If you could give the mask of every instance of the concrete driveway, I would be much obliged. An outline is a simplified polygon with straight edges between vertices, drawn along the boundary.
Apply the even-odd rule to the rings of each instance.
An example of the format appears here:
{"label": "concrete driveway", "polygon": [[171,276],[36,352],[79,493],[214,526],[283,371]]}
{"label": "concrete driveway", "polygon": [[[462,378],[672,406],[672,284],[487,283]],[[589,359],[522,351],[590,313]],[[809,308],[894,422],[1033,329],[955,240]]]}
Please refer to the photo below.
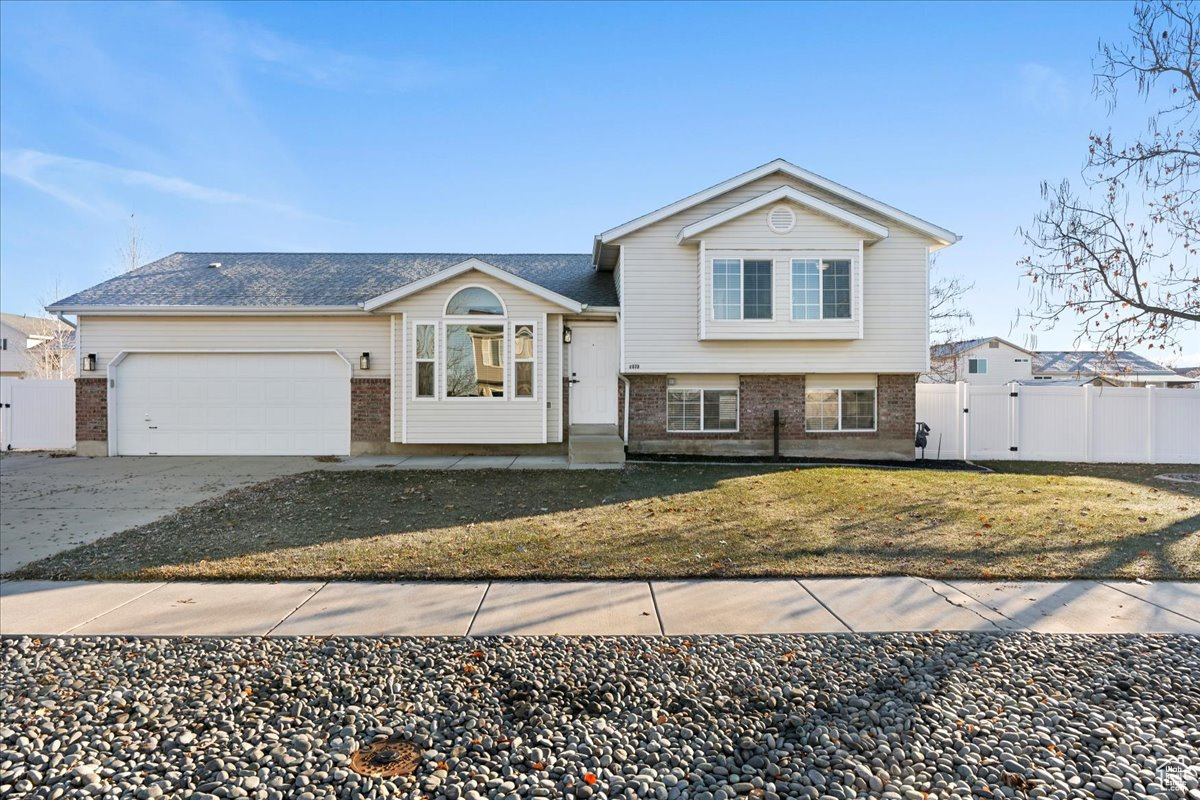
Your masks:
{"label": "concrete driveway", "polygon": [[55,458],[39,453],[10,453],[0,456],[0,575],[47,556],[149,522],[232,489],[277,477],[316,469],[347,468],[348,464],[325,464],[308,457],[185,457]]}

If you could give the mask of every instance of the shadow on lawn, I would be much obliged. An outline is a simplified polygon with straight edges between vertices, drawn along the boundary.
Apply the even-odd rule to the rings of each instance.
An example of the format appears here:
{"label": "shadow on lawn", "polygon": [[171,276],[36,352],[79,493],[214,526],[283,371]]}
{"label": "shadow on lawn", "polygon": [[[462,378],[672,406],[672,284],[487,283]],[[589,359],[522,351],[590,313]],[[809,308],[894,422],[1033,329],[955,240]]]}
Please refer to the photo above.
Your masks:
{"label": "shadow on lawn", "polygon": [[[231,492],[155,522],[39,561],[21,569],[12,577],[103,578],[160,577],[172,567],[273,554],[320,545],[459,528],[610,507],[653,498],[685,506],[689,494],[706,492],[725,480],[753,478],[795,469],[794,465],[748,465],[708,466],[677,464],[609,471],[322,471],[281,478]],[[835,527],[836,538],[805,542],[801,531],[805,521],[797,517],[784,542],[772,532],[740,544],[739,564],[711,561],[655,566],[657,523],[637,517],[623,522],[631,532],[648,534],[621,543],[624,564],[649,566],[629,570],[633,578],[787,576],[787,566],[822,558],[830,559],[829,569],[804,569],[804,574],[929,574],[928,563],[939,564],[938,578],[1032,577],[1065,555],[1087,554],[1086,565],[1069,577],[1106,577],[1149,557],[1157,574],[1169,579],[1180,574],[1167,551],[1200,527],[1200,514],[1126,539],[1088,543],[1065,532],[1047,534],[1048,539],[990,533],[974,548],[936,546],[921,539],[941,526],[936,497],[846,520]],[[400,540],[383,547],[372,568],[343,567],[331,556],[330,569],[265,569],[259,578],[365,579],[436,578],[479,580],[487,575],[422,573],[420,552]],[[542,568],[513,572],[503,561],[537,562],[539,554],[520,549],[492,555],[498,562],[491,575],[549,579],[594,579],[587,566],[591,559],[612,559],[611,542],[586,536],[598,528],[563,521],[573,565],[566,568],[547,560]],[[731,508],[712,515],[684,514],[673,524],[686,525],[691,540],[713,546],[734,532],[741,509]],[[1011,561],[1017,554],[1029,565],[1027,574],[987,570],[998,560]],[[891,515],[904,520],[903,541],[889,545],[880,532],[896,526]],[[773,495],[769,502],[788,503],[787,495]]]}

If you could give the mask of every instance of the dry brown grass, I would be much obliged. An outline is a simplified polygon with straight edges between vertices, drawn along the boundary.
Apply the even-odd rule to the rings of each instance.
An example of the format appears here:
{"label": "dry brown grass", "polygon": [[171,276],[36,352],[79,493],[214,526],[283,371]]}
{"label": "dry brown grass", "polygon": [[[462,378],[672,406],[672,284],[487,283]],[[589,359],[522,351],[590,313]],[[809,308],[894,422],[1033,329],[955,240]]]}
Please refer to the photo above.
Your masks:
{"label": "dry brown grass", "polygon": [[26,577],[134,579],[325,579],[634,578],[698,576],[806,576],[912,574],[930,577],[1200,579],[1200,491],[1152,478],[1164,468],[1113,466],[1074,470],[1071,465],[1037,466],[1032,474],[870,469],[849,467],[773,468],[739,466],[639,465],[620,472],[551,471],[407,472],[402,471],[318,472],[279,479],[228,494],[165,519],[31,565],[20,573]]}

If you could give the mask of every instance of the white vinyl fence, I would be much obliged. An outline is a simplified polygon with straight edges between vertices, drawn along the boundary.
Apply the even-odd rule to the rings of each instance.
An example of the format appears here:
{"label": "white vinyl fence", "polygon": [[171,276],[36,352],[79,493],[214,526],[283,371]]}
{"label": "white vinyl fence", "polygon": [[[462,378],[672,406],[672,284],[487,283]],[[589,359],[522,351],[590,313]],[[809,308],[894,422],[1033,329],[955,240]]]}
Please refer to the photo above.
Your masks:
{"label": "white vinyl fence", "polygon": [[73,449],[75,445],[75,389],[73,380],[25,380],[13,378],[0,378],[0,449]]}
{"label": "white vinyl fence", "polygon": [[1035,386],[1012,384],[1001,386],[973,386],[963,383],[916,385],[916,419],[931,426],[924,457],[934,459],[1170,463],[1200,463],[1200,389]]}

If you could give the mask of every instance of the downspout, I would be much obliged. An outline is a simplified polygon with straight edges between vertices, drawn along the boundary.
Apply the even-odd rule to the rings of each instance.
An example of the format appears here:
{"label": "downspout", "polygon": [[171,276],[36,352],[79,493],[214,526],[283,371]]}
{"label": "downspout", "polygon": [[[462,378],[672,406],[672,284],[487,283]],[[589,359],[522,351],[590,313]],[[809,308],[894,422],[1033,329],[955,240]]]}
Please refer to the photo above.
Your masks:
{"label": "downspout", "polygon": [[624,383],[623,410],[623,417],[622,436],[624,445],[628,447],[629,439],[629,421],[630,399],[630,383],[625,375],[619,373],[618,377]]}
{"label": "downspout", "polygon": [[64,324],[73,329],[77,328],[76,324],[71,323],[70,321],[66,320],[61,312],[56,312],[55,315],[60,322]]}

